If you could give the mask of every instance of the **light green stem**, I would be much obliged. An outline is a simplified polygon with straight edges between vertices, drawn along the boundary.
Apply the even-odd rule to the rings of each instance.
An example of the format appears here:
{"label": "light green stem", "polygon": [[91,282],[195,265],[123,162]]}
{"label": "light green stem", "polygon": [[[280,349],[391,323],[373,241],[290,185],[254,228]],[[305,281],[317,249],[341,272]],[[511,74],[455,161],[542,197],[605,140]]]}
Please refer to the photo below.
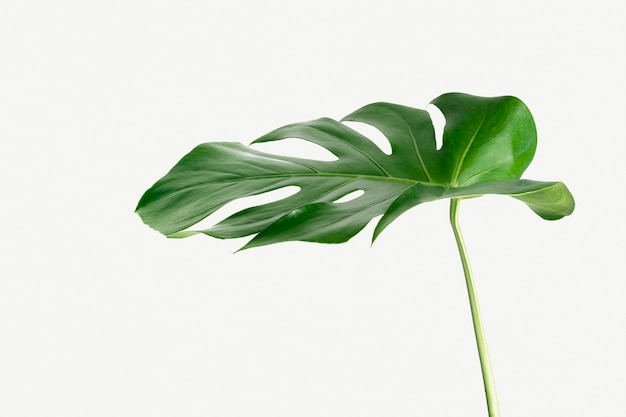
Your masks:
{"label": "light green stem", "polygon": [[460,200],[452,198],[450,208],[450,220],[454,233],[462,262],[466,283],[470,305],[475,336],[480,360],[489,417],[499,417],[500,415],[494,377],[492,369],[488,350],[480,315],[480,311],[466,249],[462,235],[458,223],[458,206]]}

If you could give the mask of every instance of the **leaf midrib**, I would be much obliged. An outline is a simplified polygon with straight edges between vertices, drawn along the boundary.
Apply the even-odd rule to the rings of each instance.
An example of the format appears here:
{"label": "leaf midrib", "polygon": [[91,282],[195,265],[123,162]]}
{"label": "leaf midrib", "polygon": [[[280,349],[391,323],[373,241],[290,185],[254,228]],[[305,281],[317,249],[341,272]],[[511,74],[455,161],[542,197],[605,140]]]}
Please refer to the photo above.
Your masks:
{"label": "leaf midrib", "polygon": [[[220,184],[245,181],[250,180],[276,179],[285,178],[308,177],[324,177],[335,178],[360,179],[375,181],[390,182],[408,184],[414,184],[418,183],[431,184],[426,182],[397,177],[355,174],[329,173],[319,173],[308,173],[289,174],[278,174],[254,176],[240,177],[228,179],[204,182],[186,187],[185,188],[192,188],[201,184]],[[184,189],[179,187],[179,190]]]}
{"label": "leaf midrib", "polygon": [[404,118],[400,118],[405,124],[407,128],[412,139],[413,144],[415,152],[417,156],[421,167],[423,172],[426,176],[431,183],[432,179],[426,167],[422,157],[421,152],[417,143],[417,140],[410,125],[409,124]]}
{"label": "leaf midrib", "polygon": [[488,111],[486,109],[483,114],[483,118],[472,136],[462,154],[453,176],[452,185],[456,187],[458,186],[458,178],[459,176],[467,154],[473,143],[478,133],[481,129],[486,119]]}

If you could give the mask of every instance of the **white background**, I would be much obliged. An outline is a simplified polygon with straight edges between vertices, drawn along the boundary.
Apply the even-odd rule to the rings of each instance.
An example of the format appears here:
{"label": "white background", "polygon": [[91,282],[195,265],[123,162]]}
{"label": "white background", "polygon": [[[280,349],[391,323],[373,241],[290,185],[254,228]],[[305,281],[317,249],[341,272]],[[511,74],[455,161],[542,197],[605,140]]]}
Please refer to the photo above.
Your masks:
{"label": "white background", "polygon": [[0,7],[0,416],[24,416],[312,416],[487,416],[461,267],[447,219],[447,201],[423,205],[402,216],[369,248],[373,224],[346,245],[284,244],[232,254],[246,241],[222,241],[202,236],[170,241],[143,225],[133,212],[140,195],[196,144],[216,140],[249,141],[283,124],[325,116],[340,118],[368,102],[389,101],[422,108],[437,95],[454,90],[483,96],[514,95],[525,101],[535,116],[539,134],[537,154],[525,178],[564,181],[578,200],[575,214],[557,222],[544,222],[516,200],[489,196],[462,204],[461,218],[475,273],[498,386],[503,417],[580,416],[626,416],[626,276],[624,264],[624,211],[625,7],[621,1],[317,1],[308,3],[280,1],[6,1]]}

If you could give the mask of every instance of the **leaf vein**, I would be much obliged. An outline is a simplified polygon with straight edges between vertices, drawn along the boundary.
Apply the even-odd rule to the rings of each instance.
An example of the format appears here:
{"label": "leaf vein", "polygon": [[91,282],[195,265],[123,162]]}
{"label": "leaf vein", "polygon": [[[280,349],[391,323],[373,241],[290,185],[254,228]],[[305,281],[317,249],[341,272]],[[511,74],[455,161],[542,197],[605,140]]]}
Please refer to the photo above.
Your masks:
{"label": "leaf vein", "polygon": [[416,139],[410,126],[407,121],[403,118],[402,119],[403,121],[406,125],[413,142],[414,148],[415,151],[422,169],[428,180],[428,181],[432,182],[432,179],[426,167],[417,143],[417,139]]}
{"label": "leaf vein", "polygon": [[476,129],[473,135],[469,141],[460,159],[455,171],[454,177],[452,183],[455,186],[457,186],[458,177],[459,177],[462,166],[463,165],[468,152],[472,145],[478,133],[481,129],[486,119],[487,114],[487,110],[484,111],[483,117],[480,123]]}
{"label": "leaf vein", "polygon": [[[369,155],[367,153],[350,142],[346,140],[345,143],[354,150],[361,154],[379,169],[384,175],[391,177],[390,173],[388,172],[377,162]],[[329,132],[316,125],[314,128],[324,133],[329,133]],[[342,126],[346,127],[347,129],[352,130],[355,134],[360,135],[359,133],[348,127],[342,124]],[[372,141],[365,136],[361,135],[365,139],[370,142]]]}

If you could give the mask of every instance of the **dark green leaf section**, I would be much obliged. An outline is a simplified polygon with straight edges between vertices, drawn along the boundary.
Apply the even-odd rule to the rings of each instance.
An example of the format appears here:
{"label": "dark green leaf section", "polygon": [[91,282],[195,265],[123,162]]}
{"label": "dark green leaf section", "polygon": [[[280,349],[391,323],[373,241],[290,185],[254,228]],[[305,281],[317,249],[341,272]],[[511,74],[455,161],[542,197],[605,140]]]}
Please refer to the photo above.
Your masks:
{"label": "dark green leaf section", "polygon": [[227,203],[235,199],[262,193],[291,185],[294,174],[303,176],[314,174],[314,170],[301,164],[276,157],[270,157],[237,143],[212,143],[199,145],[177,163],[171,171],[151,187],[142,197],[136,210],[146,224],[167,236],[183,230],[197,223]]}
{"label": "dark green leaf section", "polygon": [[[389,103],[376,103],[365,106],[347,116],[342,120],[366,123],[378,128],[389,140],[392,151],[388,156],[367,138],[344,124],[328,118],[283,126],[257,139],[254,143],[276,141],[288,138],[299,138],[326,148],[338,158],[334,161],[322,161],[266,154],[240,144],[218,142],[199,145],[182,159],[143,195],[136,210],[145,223],[169,237],[184,237],[199,233],[221,238],[234,238],[255,235],[246,248],[294,240],[329,243],[344,243],[365,227],[372,218],[383,215],[375,231],[374,238],[403,212],[421,203],[444,198],[462,198],[488,194],[509,195],[526,203],[532,210],[545,219],[557,219],[571,213],[575,202],[564,184],[519,180],[521,175],[532,159],[536,145],[535,126],[529,111],[521,101],[513,97],[485,98],[450,92],[434,100],[446,118],[442,148],[437,151],[432,121],[426,111]],[[297,186],[300,191],[283,199],[241,210],[209,229],[193,231],[188,229],[229,202],[290,186]],[[338,202],[343,196],[362,189],[363,195],[346,202]]]}
{"label": "dark green leaf section", "polygon": [[443,183],[453,186],[465,186],[481,182],[519,178],[532,160],[536,147],[536,129],[531,113],[522,101],[510,96],[487,98],[455,93],[443,94],[431,102],[443,112],[446,120],[441,151],[442,168],[446,175]]}

